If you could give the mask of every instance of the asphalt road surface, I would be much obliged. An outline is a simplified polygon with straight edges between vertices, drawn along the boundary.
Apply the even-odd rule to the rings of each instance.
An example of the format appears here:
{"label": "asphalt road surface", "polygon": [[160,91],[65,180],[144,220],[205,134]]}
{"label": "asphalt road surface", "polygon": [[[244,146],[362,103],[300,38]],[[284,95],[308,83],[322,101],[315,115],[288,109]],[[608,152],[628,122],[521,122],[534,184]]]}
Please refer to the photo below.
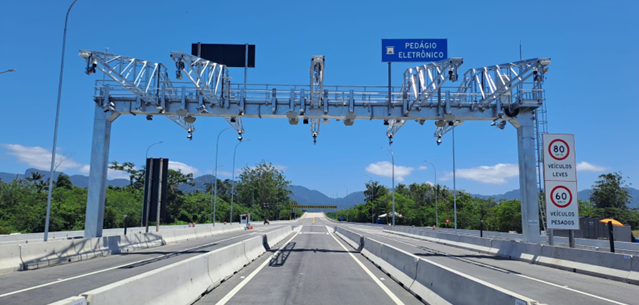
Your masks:
{"label": "asphalt road surface", "polygon": [[10,273],[0,275],[0,304],[4,305],[19,304],[46,304],[64,299],[71,296],[76,296],[84,292],[183,260],[228,245],[256,236],[261,233],[280,228],[283,225],[272,225],[268,226],[255,226],[255,230],[234,232],[210,237],[122,254],[108,256],[44,268]]}
{"label": "asphalt road surface", "polygon": [[486,254],[430,242],[414,238],[383,232],[383,227],[335,223],[332,223],[357,233],[433,261],[533,299],[545,304],[639,304],[639,286],[600,278],[514,260],[509,260]]}
{"label": "asphalt road surface", "polygon": [[311,213],[303,223],[299,234],[293,233],[278,245],[282,250],[273,249],[223,283],[201,299],[195,304],[297,304],[320,305],[331,304],[424,304],[383,273],[376,267],[342,240],[327,229],[327,225],[332,228],[331,223],[318,217],[313,219]]}

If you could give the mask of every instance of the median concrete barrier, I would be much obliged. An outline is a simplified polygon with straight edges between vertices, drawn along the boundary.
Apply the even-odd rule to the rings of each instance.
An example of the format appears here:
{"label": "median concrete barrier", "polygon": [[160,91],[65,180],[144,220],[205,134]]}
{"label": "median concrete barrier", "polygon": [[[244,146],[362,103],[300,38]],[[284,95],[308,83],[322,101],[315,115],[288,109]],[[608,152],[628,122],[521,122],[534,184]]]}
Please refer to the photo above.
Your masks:
{"label": "median concrete barrier", "polygon": [[242,242],[237,243],[209,253],[208,256],[208,273],[213,286],[217,286],[223,281],[227,279],[250,262],[247,258],[245,250],[245,244]]}
{"label": "median concrete barrier", "polygon": [[174,234],[175,242],[180,242],[192,240],[196,240],[198,238],[197,237],[193,228],[186,228],[184,229],[174,230]]}
{"label": "median concrete barrier", "polygon": [[363,236],[362,236],[346,229],[339,227],[335,226],[335,233],[348,243],[351,246],[359,251],[363,248],[363,241],[364,243]]}
{"label": "median concrete barrier", "polygon": [[401,250],[392,246],[384,244],[381,248],[381,258],[392,266],[394,272],[390,272],[393,277],[404,286],[410,288],[414,281],[416,276],[418,257]]}
{"label": "median concrete barrier", "polygon": [[575,272],[621,281],[626,281],[632,268],[632,255],[619,254],[577,249],[548,246],[542,246],[541,255],[537,261],[538,264]]}
{"label": "median concrete barrier", "polygon": [[40,268],[48,266],[72,261],[72,257],[76,256],[76,249],[75,251],[74,241],[70,240],[68,241],[54,241],[33,243],[23,244],[20,250],[23,263],[23,270]]}
{"label": "median concrete barrier", "polygon": [[631,284],[639,285],[639,257],[637,256],[633,256],[631,260],[631,269],[629,273],[627,278],[627,282]]}
{"label": "median concrete barrier", "polygon": [[209,254],[200,255],[151,271],[101,287],[82,294],[90,305],[117,304],[137,304],[142,305],[149,304],[190,304],[196,300],[213,284],[209,275]]}
{"label": "median concrete barrier", "polygon": [[244,246],[245,255],[248,260],[248,261],[252,261],[259,257],[261,255],[266,251],[263,244],[263,238],[262,236],[258,236],[244,241],[243,240]]}
{"label": "median concrete barrier", "polygon": [[21,245],[17,244],[9,244],[0,246],[0,274],[5,273],[21,270],[22,268],[22,262],[20,254],[20,250]]}
{"label": "median concrete barrier", "polygon": [[532,263],[536,263],[542,253],[542,246],[538,244],[533,244],[523,243],[518,241],[506,240],[498,240],[496,239],[492,241],[492,245],[489,252],[495,255],[505,258],[524,261]]}
{"label": "median concrete barrier", "polygon": [[287,226],[286,227],[278,229],[268,232],[265,234],[266,238],[266,244],[268,245],[269,249],[273,247],[278,243],[281,241],[293,231],[291,226]]}
{"label": "median concrete barrier", "polygon": [[84,297],[80,296],[73,296],[75,297],[70,297],[66,299],[56,302],[48,304],[49,305],[87,305],[86,300]]}
{"label": "median concrete barrier", "polygon": [[539,304],[534,300],[484,281],[426,259],[420,258],[417,262],[416,278],[414,284],[409,288],[415,293],[419,295],[424,299],[428,301],[434,294],[453,304],[530,304],[528,305]]}

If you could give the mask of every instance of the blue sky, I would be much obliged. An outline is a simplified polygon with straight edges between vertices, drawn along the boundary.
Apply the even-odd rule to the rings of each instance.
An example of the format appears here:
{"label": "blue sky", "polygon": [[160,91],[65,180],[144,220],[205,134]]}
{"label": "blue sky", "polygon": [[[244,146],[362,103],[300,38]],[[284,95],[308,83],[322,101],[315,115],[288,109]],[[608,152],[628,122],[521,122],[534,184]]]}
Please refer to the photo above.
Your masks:
{"label": "blue sky", "polygon": [[[449,56],[465,58],[462,70],[518,60],[521,40],[524,58],[552,57],[545,84],[550,133],[575,133],[579,189],[589,188],[600,173],[620,170],[636,187],[639,177],[637,161],[639,121],[635,119],[639,93],[636,72],[639,68],[637,33],[639,1],[604,2],[600,1],[393,1],[321,1],[184,1],[134,0],[97,1],[79,0],[71,12],[68,32],[58,152],[69,157],[59,168],[70,174],[84,174],[89,164],[93,115],[93,85],[103,74],[84,75],[85,61],[76,55],[80,49],[103,50],[109,46],[109,52],[164,63],[174,72],[170,51],[190,52],[191,43],[249,43],[257,45],[256,68],[249,71],[249,83],[308,84],[308,66],[312,55],[326,55],[325,84],[348,85],[386,85],[388,68],[380,59],[381,38],[448,38]],[[48,169],[53,133],[64,16],[71,1],[40,1],[0,1],[2,42],[0,46],[0,71],[14,68],[18,71],[0,75],[0,102],[3,108],[0,123],[0,171],[19,173],[30,167]],[[378,162],[390,162],[390,155],[378,147],[389,145],[380,121],[357,120],[352,128],[335,121],[322,126],[317,145],[313,145],[308,125],[290,126],[286,120],[247,118],[244,122],[248,141],[238,148],[236,168],[266,160],[282,168],[291,182],[335,196],[362,189],[369,176],[390,186],[390,166]],[[157,141],[165,142],[152,148],[149,156],[166,157],[176,162],[171,166],[201,175],[214,169],[215,139],[219,131],[228,126],[222,118],[199,118],[193,141],[188,141],[183,130],[165,118],[147,121],[142,117],[122,116],[113,123],[110,160],[142,164],[147,147]],[[456,130],[457,187],[475,194],[498,194],[518,188],[516,130],[510,125],[504,130],[495,129],[485,122],[468,122]],[[439,147],[433,138],[434,124],[409,122],[394,139],[397,181],[405,183],[433,181],[433,170],[422,160],[429,160],[437,167],[439,182],[452,186],[451,138],[447,136]],[[228,131],[221,136],[219,161],[222,178],[230,177],[233,148],[237,142],[235,133]],[[393,84],[400,84],[402,71],[417,64],[397,63],[393,65]],[[233,81],[242,82],[243,69],[230,69]]]}

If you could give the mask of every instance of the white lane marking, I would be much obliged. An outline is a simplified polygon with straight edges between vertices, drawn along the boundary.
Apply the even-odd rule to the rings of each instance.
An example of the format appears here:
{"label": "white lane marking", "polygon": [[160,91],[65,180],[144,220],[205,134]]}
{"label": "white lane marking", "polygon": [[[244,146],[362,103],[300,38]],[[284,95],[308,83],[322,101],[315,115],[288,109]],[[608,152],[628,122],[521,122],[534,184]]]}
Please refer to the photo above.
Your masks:
{"label": "white lane marking", "polygon": [[216,303],[216,305],[224,305],[238,292],[254,277],[270,262],[272,258],[273,258],[277,255],[302,231],[303,225],[302,225],[297,233],[281,246],[271,257],[267,259],[256,269],[248,276],[229,292],[226,296]]}
{"label": "white lane marking", "polygon": [[239,235],[237,236],[200,245],[182,250],[173,252],[155,257],[116,266],[92,272],[68,278],[64,279],[59,279],[53,282],[43,284],[7,293],[0,295],[0,298],[6,297],[12,295],[48,286],[61,283],[72,280],[92,275],[97,274],[116,269],[136,264],[154,260],[160,258],[170,255],[183,252],[202,247],[217,243],[226,241],[240,237],[248,236],[256,233],[252,232],[251,233]]}
{"label": "white lane marking", "polygon": [[[609,302],[614,304],[625,305],[629,305],[627,304],[616,301],[599,296],[595,295],[568,287],[569,286],[555,284],[547,281],[535,278],[521,274],[514,273],[510,273],[510,274],[535,281],[552,286],[563,289],[567,290],[587,296]],[[402,241],[393,239],[394,240],[400,243],[417,248],[419,249],[417,245]],[[484,265],[484,266],[494,270],[501,271],[496,269],[496,267],[479,262],[473,261],[474,263]],[[378,236],[383,238],[390,239],[392,238],[377,234],[366,232],[369,234]],[[402,239],[411,239],[410,237],[406,237],[400,235],[392,237],[394,238],[398,237]]]}
{"label": "white lane marking", "polygon": [[515,274],[515,275],[535,281],[549,285],[564,289],[588,296],[615,304],[623,305],[627,305],[629,304],[619,302],[609,299],[581,291],[564,286],[559,285],[549,282],[535,278],[520,274]]}
{"label": "white lane marking", "polygon": [[334,238],[334,239],[357,263],[370,277],[391,299],[395,304],[399,304],[403,305],[404,303],[391,291],[367,268],[341,243],[334,235],[335,234],[330,233],[329,235]]}

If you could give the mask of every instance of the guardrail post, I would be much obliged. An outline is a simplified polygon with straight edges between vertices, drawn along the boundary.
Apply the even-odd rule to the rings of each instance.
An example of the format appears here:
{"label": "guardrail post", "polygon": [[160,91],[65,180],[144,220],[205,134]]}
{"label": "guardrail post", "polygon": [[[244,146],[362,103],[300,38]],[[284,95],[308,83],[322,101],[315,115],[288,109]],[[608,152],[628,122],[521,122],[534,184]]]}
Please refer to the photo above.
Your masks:
{"label": "guardrail post", "polygon": [[481,220],[480,221],[480,237],[483,237],[483,221],[484,223],[483,219]]}
{"label": "guardrail post", "polygon": [[575,230],[569,230],[569,247],[571,248],[575,248],[574,231]]}
{"label": "guardrail post", "polygon": [[614,243],[614,233],[613,228],[612,221],[608,221],[609,238],[610,246],[610,252],[614,253],[615,252]]}

